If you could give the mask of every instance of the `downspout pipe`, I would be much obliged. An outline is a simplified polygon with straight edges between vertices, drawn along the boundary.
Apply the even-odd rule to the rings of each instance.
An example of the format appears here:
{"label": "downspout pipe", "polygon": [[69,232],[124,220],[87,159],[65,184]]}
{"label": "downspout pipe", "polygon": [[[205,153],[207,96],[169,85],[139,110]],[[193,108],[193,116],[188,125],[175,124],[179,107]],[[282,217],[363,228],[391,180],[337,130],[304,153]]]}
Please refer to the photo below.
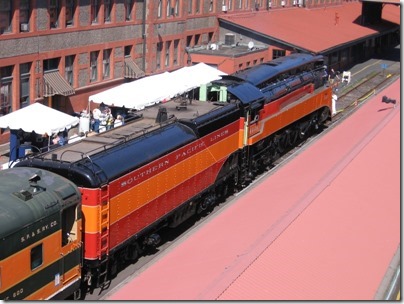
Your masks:
{"label": "downspout pipe", "polygon": [[146,74],[146,18],[147,4],[147,0],[144,0],[143,10],[142,19],[143,17],[142,26],[142,30],[143,48],[143,52],[142,56],[143,60],[143,69]]}

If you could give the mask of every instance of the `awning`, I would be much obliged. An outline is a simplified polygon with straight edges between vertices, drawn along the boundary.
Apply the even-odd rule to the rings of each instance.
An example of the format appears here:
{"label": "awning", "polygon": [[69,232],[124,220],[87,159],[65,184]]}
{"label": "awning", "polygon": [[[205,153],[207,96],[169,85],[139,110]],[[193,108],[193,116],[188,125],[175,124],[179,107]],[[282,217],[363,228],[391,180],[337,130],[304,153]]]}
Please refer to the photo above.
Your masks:
{"label": "awning", "polygon": [[145,75],[144,71],[142,71],[132,59],[133,58],[127,57],[125,59],[125,78],[133,78],[138,79],[136,78],[144,77]]}
{"label": "awning", "polygon": [[62,76],[57,69],[53,71],[45,72],[44,75],[44,96],[47,97],[57,95],[61,95],[66,96],[73,95],[75,92],[73,88],[71,86]]}

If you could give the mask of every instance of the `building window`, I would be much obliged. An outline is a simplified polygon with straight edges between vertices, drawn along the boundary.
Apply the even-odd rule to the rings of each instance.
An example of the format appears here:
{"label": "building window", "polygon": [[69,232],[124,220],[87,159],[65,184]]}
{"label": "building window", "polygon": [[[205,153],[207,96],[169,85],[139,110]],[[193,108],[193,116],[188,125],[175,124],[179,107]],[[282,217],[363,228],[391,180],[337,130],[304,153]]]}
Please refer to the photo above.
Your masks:
{"label": "building window", "polygon": [[192,14],[193,6],[192,8],[193,4],[193,1],[192,0],[188,0],[188,13],[191,14]]}
{"label": "building window", "polygon": [[178,65],[178,53],[179,55],[178,49],[180,40],[174,40],[174,48],[173,59],[173,63],[174,65]]}
{"label": "building window", "polygon": [[29,95],[30,85],[30,69],[31,65],[30,63],[20,64],[20,108],[24,108],[24,107],[29,105],[30,101]]}
{"label": "building window", "polygon": [[66,27],[75,25],[74,24],[74,20],[75,4],[75,0],[66,0]]}
{"label": "building window", "polygon": [[127,57],[131,57],[131,53],[132,47],[130,44],[129,46],[125,46],[124,49],[124,56]]}
{"label": "building window", "polygon": [[127,21],[131,20],[132,18],[133,1],[134,0],[125,0],[125,16]]}
{"label": "building window", "polygon": [[166,6],[166,15],[168,18],[171,14],[171,8],[170,1],[167,1]]}
{"label": "building window", "polygon": [[161,56],[163,45],[163,44],[164,43],[161,42],[157,43],[156,60],[156,68],[159,69],[161,68]]}
{"label": "building window", "polygon": [[200,40],[201,36],[200,34],[196,34],[195,37],[195,45],[199,45],[200,44]]}
{"label": "building window", "polygon": [[124,56],[127,57],[131,57],[132,46],[130,45],[126,46],[124,48]]}
{"label": "building window", "polygon": [[69,84],[73,87],[73,80],[74,62],[75,56],[73,55],[69,56],[66,56],[65,59],[65,78]]}
{"label": "building window", "polygon": [[232,8],[232,0],[228,0],[228,10],[231,10]]}
{"label": "building window", "polygon": [[160,18],[162,17],[162,0],[159,0],[158,4],[157,17]]}
{"label": "building window", "polygon": [[28,32],[29,30],[29,25],[30,11],[29,0],[20,0],[20,10],[19,14],[20,20],[20,32]]}
{"label": "building window", "polygon": [[209,5],[209,12],[212,12],[213,10],[213,0],[210,0]]}
{"label": "building window", "polygon": [[272,59],[274,59],[285,56],[286,55],[286,51],[284,50],[280,50],[274,49],[272,53]]}
{"label": "building window", "polygon": [[189,36],[187,36],[186,41],[186,47],[191,47],[192,40],[193,36],[191,35]]}
{"label": "building window", "polygon": [[43,68],[44,72],[54,70],[58,70],[59,66],[60,59],[58,58],[51,58],[53,59],[44,60],[43,63]]}
{"label": "building window", "polygon": [[179,0],[175,0],[175,15],[178,16],[179,16]]}
{"label": "building window", "polygon": [[96,24],[94,23],[98,23],[99,17],[100,4],[100,0],[91,0],[91,23]]}
{"label": "building window", "polygon": [[50,0],[49,10],[50,22],[50,27],[53,28],[58,28],[59,26],[59,21],[60,5],[59,0]]}
{"label": "building window", "polygon": [[170,64],[170,55],[171,41],[167,41],[166,43],[165,56],[165,65],[167,68]]}
{"label": "building window", "polygon": [[200,7],[201,5],[200,0],[196,0],[196,13],[199,13],[200,11]]}
{"label": "building window", "polygon": [[12,28],[12,1],[10,0],[1,0],[0,3],[0,34],[11,32]]}
{"label": "building window", "polygon": [[210,44],[213,40],[213,35],[214,33],[213,32],[209,32],[208,35],[208,41]]}
{"label": "building window", "polygon": [[31,256],[30,254],[31,260],[31,270],[33,270],[37,268],[43,264],[43,251],[42,244],[40,244],[35,247],[31,249]]}
{"label": "building window", "polygon": [[111,0],[104,0],[104,22],[111,22],[111,11],[112,7],[111,4]]}
{"label": "building window", "polygon": [[111,49],[107,49],[103,51],[103,78],[106,79],[110,78],[110,63]]}
{"label": "building window", "polygon": [[94,82],[98,80],[97,66],[98,56],[99,52],[98,51],[94,51],[90,53],[90,82]]}
{"label": "building window", "polygon": [[6,66],[8,67],[4,67],[0,68],[0,113],[1,115],[5,115],[11,112],[12,96],[12,83],[13,77],[12,79],[13,66]]}

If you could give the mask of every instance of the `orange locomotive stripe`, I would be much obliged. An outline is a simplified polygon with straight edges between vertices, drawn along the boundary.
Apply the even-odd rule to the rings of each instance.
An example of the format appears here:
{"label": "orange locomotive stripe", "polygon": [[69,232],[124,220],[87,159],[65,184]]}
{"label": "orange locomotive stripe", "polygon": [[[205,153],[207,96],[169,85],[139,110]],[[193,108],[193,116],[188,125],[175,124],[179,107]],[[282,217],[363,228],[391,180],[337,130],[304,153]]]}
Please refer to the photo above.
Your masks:
{"label": "orange locomotive stripe", "polygon": [[85,222],[85,232],[88,233],[98,233],[100,229],[99,230],[100,214],[100,206],[90,206],[82,205],[82,213],[84,214]]}
{"label": "orange locomotive stripe", "polygon": [[115,197],[110,200],[110,222],[111,224],[137,209],[138,209],[159,197],[171,189],[173,189],[199,173],[205,171],[219,160],[224,158],[234,152],[238,147],[238,134],[235,133],[207,149],[205,149],[197,154],[192,156],[170,168],[162,172],[158,175],[150,178],[118,196]]}
{"label": "orange locomotive stripe", "polygon": [[331,88],[324,90],[321,92],[309,97],[302,102],[300,102],[293,107],[287,107],[278,114],[273,116],[268,119],[263,119],[260,123],[260,133],[249,138],[249,146],[261,140],[274,133],[282,128],[307,115],[324,106],[328,106],[331,107]]}

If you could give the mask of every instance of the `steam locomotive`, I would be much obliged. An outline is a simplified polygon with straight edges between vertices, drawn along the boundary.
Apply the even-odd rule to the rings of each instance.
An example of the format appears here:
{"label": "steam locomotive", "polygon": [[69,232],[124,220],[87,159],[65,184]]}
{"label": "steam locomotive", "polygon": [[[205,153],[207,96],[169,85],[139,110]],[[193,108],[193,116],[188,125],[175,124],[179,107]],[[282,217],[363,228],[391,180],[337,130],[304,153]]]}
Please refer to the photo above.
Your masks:
{"label": "steam locomotive", "polygon": [[303,54],[292,54],[222,78],[210,84],[207,94],[209,101],[194,100],[186,103],[174,100],[133,113],[133,120],[110,130],[52,150],[26,157],[11,168],[0,172],[0,298],[8,300],[31,299],[63,299],[71,295],[79,299],[81,291],[102,285],[117,273],[120,263],[135,261],[149,246],[157,246],[160,240],[159,232],[164,228],[174,228],[195,215],[203,215],[236,191],[248,185],[257,175],[271,167],[275,160],[287,150],[301,142],[331,118],[332,89],[324,85],[326,68],[322,57]]}

